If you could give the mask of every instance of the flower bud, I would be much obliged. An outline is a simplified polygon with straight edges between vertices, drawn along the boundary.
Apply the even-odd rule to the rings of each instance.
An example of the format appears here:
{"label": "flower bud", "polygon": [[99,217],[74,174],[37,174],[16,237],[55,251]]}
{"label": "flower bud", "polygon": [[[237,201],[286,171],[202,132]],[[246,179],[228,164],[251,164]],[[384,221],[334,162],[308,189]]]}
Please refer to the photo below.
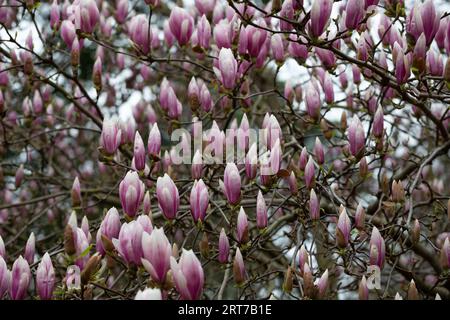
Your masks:
{"label": "flower bud", "polygon": [[102,85],[102,60],[100,56],[98,56],[95,62],[93,67],[92,80],[95,87],[98,92],[101,91]]}
{"label": "flower bud", "polygon": [[0,299],[2,299],[7,291],[9,290],[11,282],[11,274],[7,267],[6,263],[2,255],[0,253]]}
{"label": "flower bud", "polygon": [[449,237],[446,237],[446,238],[443,245],[442,246],[440,255],[441,263],[443,269],[450,269],[450,242]]}
{"label": "flower bud", "polygon": [[52,29],[56,30],[59,28],[60,22],[60,13],[58,4],[57,0],[54,0],[51,6],[50,13],[50,25]]}
{"label": "flower bud", "polygon": [[359,284],[358,295],[359,293],[359,300],[368,300],[369,296],[369,290],[367,284],[366,278],[367,277],[363,276]]}
{"label": "flower bud", "polygon": [[363,126],[361,122],[355,114],[348,129],[348,138],[350,147],[350,151],[352,155],[356,157],[364,152],[365,140],[365,134]]}
{"label": "flower bud", "polygon": [[304,178],[306,187],[309,189],[313,188],[315,184],[315,170],[314,163],[311,156],[309,156],[309,158],[305,168]]}
{"label": "flower bud", "polygon": [[129,171],[121,182],[119,186],[119,195],[121,202],[121,204],[125,214],[130,217],[134,217],[138,211],[138,210],[143,199],[145,190],[145,186],[143,182],[139,178],[137,172],[133,171]]}
{"label": "flower bud", "polygon": [[317,285],[318,289],[318,298],[321,299],[325,298],[327,289],[328,287],[328,269],[326,269],[319,280]]}
{"label": "flower bud", "polygon": [[333,5],[333,0],[314,0],[310,13],[310,19],[309,30],[312,36],[317,38],[323,34],[325,30],[329,23]]}
{"label": "flower bud", "polygon": [[391,191],[391,195],[392,201],[397,202],[403,202],[405,198],[405,192],[403,186],[403,184],[401,180],[398,181],[394,180],[392,184]]}
{"label": "flower bud", "polygon": [[219,238],[218,252],[219,250],[218,258],[219,262],[223,264],[227,263],[229,258],[229,250],[230,248],[229,241],[224,229],[222,227]]}
{"label": "flower bud", "polygon": [[15,186],[17,190],[21,185],[24,177],[24,167],[22,163],[16,171],[15,178]]}
{"label": "flower bud", "polygon": [[314,153],[318,163],[321,165],[324,163],[324,151],[323,146],[319,138],[317,136],[316,138],[314,148]]}
{"label": "flower bud", "polygon": [[378,138],[380,138],[383,136],[384,128],[384,115],[382,106],[380,105],[377,109],[376,114],[375,112],[373,123],[373,127],[372,131],[374,136]]}
{"label": "flower bud", "polygon": [[202,163],[202,158],[201,154],[199,150],[196,150],[192,162],[191,170],[191,174],[193,179],[199,179],[202,175],[203,164]]}
{"label": "flower bud", "polygon": [[227,163],[224,173],[224,189],[225,195],[230,204],[235,205],[240,202],[241,192],[241,178],[238,169],[234,163]]}
{"label": "flower bud", "polygon": [[31,273],[29,265],[27,261],[21,256],[17,259],[16,259],[12,267],[11,274],[10,296],[12,300],[22,300],[26,297],[31,278]]}
{"label": "flower bud", "polygon": [[237,248],[236,251],[234,260],[233,265],[233,269],[234,279],[236,283],[236,284],[241,285],[245,280],[245,268],[243,258],[239,248]]}
{"label": "flower bud", "polygon": [[200,262],[192,250],[186,250],[184,248],[178,264],[173,256],[170,259],[170,267],[173,273],[173,276],[177,290],[180,294],[182,299],[189,300],[195,300],[200,299],[203,290],[204,280],[204,272]]}
{"label": "flower bud", "polygon": [[293,287],[293,272],[290,266],[288,266],[284,276],[283,287],[283,291],[289,293],[292,291]]}
{"label": "flower bud", "polygon": [[176,218],[177,213],[180,201],[178,189],[172,179],[166,174],[164,176],[157,179],[156,193],[158,201],[159,206],[163,214],[166,218],[170,220]]}
{"label": "flower bud", "polygon": [[115,248],[119,254],[128,264],[141,265],[141,259],[143,255],[142,241],[143,229],[142,225],[134,220],[128,223],[124,223],[121,227],[118,238],[113,238],[112,242]]}
{"label": "flower bud", "polygon": [[365,1],[355,0],[349,0],[347,3],[345,12],[346,14],[345,19],[345,24],[348,30],[353,30],[357,28],[364,17],[365,5]]}
{"label": "flower bud", "polygon": [[33,232],[32,232],[29,237],[26,243],[24,255],[25,260],[29,263],[27,264],[32,264],[34,263],[35,249],[35,236]]}
{"label": "flower bud", "polygon": [[243,244],[247,243],[249,240],[249,236],[248,223],[247,216],[243,208],[244,207],[241,207],[238,215],[237,222],[237,238],[240,243]]}
{"label": "flower bud", "polygon": [[351,227],[351,223],[346,211],[345,207],[340,214],[336,228],[336,243],[339,248],[345,248],[348,246],[350,237]]}
{"label": "flower bud", "polygon": [[370,253],[370,265],[376,265],[381,269],[382,269],[384,265],[385,251],[385,242],[379,231],[376,227],[373,227],[369,246]]}
{"label": "flower bud", "polygon": [[80,183],[78,177],[75,177],[74,181],[72,185],[71,194],[72,203],[72,207],[79,207],[81,204],[81,199],[82,201],[81,194],[81,188]]}
{"label": "flower bud", "polygon": [[311,188],[309,205],[310,213],[310,218],[313,220],[318,220],[320,217],[320,204],[315,192],[313,188],[312,190]]}
{"label": "flower bud", "polygon": [[355,215],[355,227],[359,230],[363,230],[365,227],[365,211],[361,204],[358,204]]}
{"label": "flower bud", "polygon": [[134,158],[134,165],[137,171],[142,171],[145,169],[145,165],[146,153],[144,143],[138,131],[137,130],[135,134],[134,145],[134,154],[133,152]]}
{"label": "flower bud", "polygon": [[306,105],[306,109],[309,116],[313,119],[317,121],[318,120],[320,116],[320,112],[321,104],[320,95],[317,88],[314,85],[310,84],[307,89],[305,93],[306,99],[305,101]]}
{"label": "flower bud", "polygon": [[412,278],[408,288],[407,295],[407,299],[410,300],[419,300],[419,294],[414,281]]}
{"label": "flower bud", "polygon": [[51,299],[53,294],[55,283],[55,273],[53,265],[49,254],[46,252],[43,257],[36,271],[36,286],[38,294],[41,300],[47,300]]}
{"label": "flower bud", "polygon": [[214,71],[217,77],[223,85],[225,89],[233,89],[236,83],[238,67],[237,62],[230,48],[222,48],[219,53],[218,64],[218,68],[214,67]]}
{"label": "flower bud", "polygon": [[150,235],[145,231],[142,236],[142,247],[143,253],[142,264],[155,282],[162,284],[165,282],[167,273],[170,268],[170,258],[172,254],[172,248],[162,228],[155,228]]}
{"label": "flower bud", "polygon": [[191,15],[184,9],[176,6],[171,12],[169,19],[169,24],[170,30],[173,35],[177,40],[180,46],[183,46],[187,44],[191,38],[193,31],[194,21]]}
{"label": "flower bud", "polygon": [[207,186],[204,183],[202,179],[198,180],[195,180],[193,186],[191,190],[190,199],[190,205],[191,213],[195,222],[199,221],[197,220],[204,221],[209,204],[209,195]]}
{"label": "flower bud", "polygon": [[101,145],[104,151],[109,155],[113,155],[119,147],[121,140],[121,131],[117,121],[112,119],[105,119],[103,122],[101,137]]}

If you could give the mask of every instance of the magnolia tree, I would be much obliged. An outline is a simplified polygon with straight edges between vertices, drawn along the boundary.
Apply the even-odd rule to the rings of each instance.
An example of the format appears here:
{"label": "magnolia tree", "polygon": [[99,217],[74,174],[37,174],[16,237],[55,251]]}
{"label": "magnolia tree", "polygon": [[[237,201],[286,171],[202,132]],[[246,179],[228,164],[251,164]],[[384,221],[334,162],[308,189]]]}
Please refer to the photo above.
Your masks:
{"label": "magnolia tree", "polygon": [[443,1],[363,0],[182,1],[134,0],[54,0],[50,3],[28,0],[0,0],[0,299],[430,299],[450,299],[449,159],[450,139],[450,9]]}

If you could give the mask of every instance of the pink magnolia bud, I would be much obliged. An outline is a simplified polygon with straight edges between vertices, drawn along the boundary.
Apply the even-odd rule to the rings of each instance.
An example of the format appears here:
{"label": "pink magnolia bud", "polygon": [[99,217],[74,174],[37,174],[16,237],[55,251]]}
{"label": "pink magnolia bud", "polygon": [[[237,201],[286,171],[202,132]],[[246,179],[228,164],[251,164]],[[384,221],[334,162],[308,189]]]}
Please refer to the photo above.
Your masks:
{"label": "pink magnolia bud", "polygon": [[315,184],[315,169],[313,160],[311,156],[310,155],[307,163],[305,167],[304,177],[305,181],[305,184],[308,189],[311,189]]}
{"label": "pink magnolia bud", "polygon": [[59,28],[60,20],[60,13],[58,4],[57,0],[54,0],[51,6],[50,13],[50,24],[51,28],[55,30]]}
{"label": "pink magnolia bud", "polygon": [[77,4],[74,9],[75,21],[76,28],[81,30],[83,32],[88,33],[92,33],[99,22],[100,18],[100,14],[95,0],[80,0]]}
{"label": "pink magnolia bud", "polygon": [[200,92],[200,103],[203,111],[205,112],[209,112],[211,109],[213,105],[213,103],[210,92],[205,84],[204,83],[201,85]]}
{"label": "pink magnolia bud", "polygon": [[200,89],[195,77],[192,77],[190,82],[188,86],[188,95],[189,103],[191,107],[192,110],[196,110],[199,107],[200,103]]}
{"label": "pink magnolia bud", "polygon": [[357,28],[364,17],[365,11],[365,1],[355,0],[348,0],[345,11],[346,15],[345,18],[345,23],[346,27],[350,30],[353,30]]}
{"label": "pink magnolia bud", "polygon": [[147,191],[144,196],[143,203],[143,214],[146,215],[150,215],[151,217],[151,204],[150,195],[149,191]]}
{"label": "pink magnolia bud", "polygon": [[282,159],[282,154],[281,150],[280,141],[278,138],[275,143],[272,147],[270,151],[270,160],[269,158],[270,164],[270,170],[268,174],[274,175],[278,173],[279,171]]}
{"label": "pink magnolia bud", "polygon": [[300,152],[299,163],[299,168],[300,170],[304,170],[308,161],[308,153],[306,147],[303,147],[301,153]]}
{"label": "pink magnolia bud", "polygon": [[259,229],[263,229],[267,227],[268,221],[268,215],[265,200],[260,190],[258,192],[256,204],[256,218],[257,226]]}
{"label": "pink magnolia bud", "polygon": [[310,214],[310,218],[313,220],[318,220],[320,217],[320,203],[318,198],[313,188],[312,190],[311,188],[309,206]]}
{"label": "pink magnolia bud", "polygon": [[356,114],[355,114],[349,126],[348,131],[348,138],[350,146],[350,150],[351,154],[355,157],[364,152],[365,140],[365,134],[363,126],[360,120]]}
{"label": "pink magnolia bud", "polygon": [[355,227],[360,230],[363,230],[365,226],[365,211],[361,204],[358,204],[355,214]]}
{"label": "pink magnolia bud", "polygon": [[308,263],[309,259],[309,255],[304,245],[303,244],[299,250],[298,257],[298,261],[300,272],[300,274],[303,274],[304,268],[305,263]]}
{"label": "pink magnolia bud", "polygon": [[345,248],[348,246],[350,235],[351,227],[351,223],[344,207],[339,216],[338,222],[336,228],[336,242],[337,246],[341,248]]}
{"label": "pink magnolia bud", "polygon": [[218,252],[219,250],[218,258],[219,262],[223,264],[228,262],[229,256],[229,250],[230,248],[229,241],[224,229],[222,227],[219,238]]}
{"label": "pink magnolia bud", "polygon": [[410,60],[409,58],[410,54],[405,55],[403,51],[399,49],[395,62],[395,75],[397,80],[399,84],[403,84],[406,83],[410,76],[411,69],[410,64]]}
{"label": "pink magnolia bud", "polygon": [[228,201],[233,205],[237,204],[240,200],[241,194],[241,178],[238,169],[234,163],[227,163],[224,173],[224,181],[225,195]]}
{"label": "pink magnolia bud", "polygon": [[218,68],[214,67],[214,71],[217,77],[221,82],[223,86],[227,89],[233,89],[236,83],[237,73],[237,62],[231,50],[227,48],[222,48],[219,53]]}
{"label": "pink magnolia bud", "polygon": [[137,172],[133,171],[128,171],[125,177],[121,182],[119,186],[119,195],[121,203],[123,209],[125,214],[130,217],[134,217],[138,210],[143,199],[145,191],[145,186],[143,182],[139,178]]}
{"label": "pink magnolia bud", "polygon": [[271,38],[271,47],[273,58],[278,62],[283,62],[284,60],[284,47],[283,40],[280,34],[276,33],[278,34],[274,34]]}
{"label": "pink magnolia bud", "polygon": [[2,299],[7,291],[9,290],[11,282],[11,274],[7,267],[6,263],[2,255],[0,255],[0,299]]}
{"label": "pink magnolia bud", "polygon": [[306,109],[309,116],[315,120],[318,120],[320,116],[320,111],[321,105],[320,96],[318,90],[311,84],[310,84],[307,89],[305,93],[305,97]]}
{"label": "pink magnolia bud", "polygon": [[295,175],[294,171],[292,171],[288,178],[288,183],[291,194],[296,195],[298,192],[298,186],[297,179]]}
{"label": "pink magnolia bud", "polygon": [[142,241],[143,229],[140,223],[134,220],[128,223],[124,223],[121,227],[118,238],[113,238],[112,241],[113,245],[120,255],[128,264],[141,265],[141,259],[143,255],[142,248]]}
{"label": "pink magnolia bud", "polygon": [[50,256],[47,251],[43,257],[36,271],[36,286],[38,294],[41,300],[47,300],[51,299],[53,294],[55,283],[55,273]]}
{"label": "pink magnolia bud", "polygon": [[265,43],[268,35],[267,31],[263,29],[267,26],[264,21],[260,20],[261,21],[254,22],[258,25],[262,27],[262,29],[252,25],[248,25],[246,28],[246,32],[248,36],[247,39],[247,50],[250,56],[254,57],[258,57],[258,56],[263,49]]}
{"label": "pink magnolia bud", "polygon": [[293,57],[299,59],[301,64],[305,62],[308,57],[308,47],[305,45],[306,41],[303,37],[298,37],[298,38],[294,35],[290,35],[289,37],[290,39],[288,47],[288,51],[291,57]]}
{"label": "pink magnolia bud", "polygon": [[309,29],[312,36],[317,38],[317,37],[321,36],[327,27],[329,23],[333,5],[333,0],[314,0],[310,13],[310,20]]}
{"label": "pink magnolia bud", "polygon": [[172,254],[172,248],[162,228],[155,228],[151,234],[144,232],[142,236],[142,247],[143,253],[142,264],[155,282],[162,284],[165,282],[167,272],[170,267],[170,258]]}
{"label": "pink magnolia bud", "polygon": [[35,249],[35,236],[33,232],[32,232],[29,237],[26,243],[24,255],[25,260],[29,263],[27,264],[32,264],[34,263]]}
{"label": "pink magnolia bud", "polygon": [[427,55],[427,62],[426,60],[428,72],[433,76],[439,76],[439,77],[443,75],[444,67],[443,60],[441,54],[437,53],[434,49],[430,49]]}
{"label": "pink magnolia bud", "polygon": [[128,34],[138,50],[143,53],[141,54],[147,55],[150,51],[151,47],[152,35],[152,30],[149,30],[149,22],[146,17],[146,16],[142,14],[138,14],[131,19],[129,26]]}
{"label": "pink magnolia bud", "polygon": [[195,0],[195,6],[201,15],[208,15],[209,13],[213,12],[214,9],[216,4],[216,0]]}
{"label": "pink magnolia bud", "polygon": [[198,180],[195,180],[193,186],[191,190],[190,199],[190,205],[191,213],[195,222],[199,221],[204,221],[209,204],[209,195],[207,187],[204,183],[202,179]]}
{"label": "pink magnolia bud", "polygon": [[115,15],[116,19],[119,24],[123,24],[125,22],[128,12],[128,0],[117,0],[116,3],[116,11]]}
{"label": "pink magnolia bud", "polygon": [[323,83],[322,85],[325,96],[325,102],[329,104],[335,103],[334,102],[334,85],[330,76],[328,72],[326,72],[324,78]]}
{"label": "pink magnolia bud", "polygon": [[80,45],[78,39],[79,38],[75,38],[72,43],[71,50],[71,64],[73,67],[77,67],[79,65],[80,61]]}
{"label": "pink magnolia bud", "polygon": [[16,189],[20,187],[22,183],[24,176],[24,167],[22,163],[16,171],[15,176],[15,185]]}
{"label": "pink magnolia bud", "polygon": [[240,243],[243,244],[247,243],[249,240],[249,236],[248,223],[247,216],[243,208],[244,207],[241,207],[238,215],[237,224],[237,238]]}
{"label": "pink magnolia bud", "polygon": [[101,145],[106,153],[112,155],[115,153],[119,146],[121,141],[121,131],[117,121],[112,119],[105,119],[103,122],[101,137]]}
{"label": "pink magnolia bud", "polygon": [[161,146],[161,136],[157,123],[154,123],[150,131],[148,142],[147,146],[149,155],[151,155],[155,157],[159,157]]}
{"label": "pink magnolia bud", "polygon": [[158,177],[157,181],[156,192],[157,197],[159,206],[163,214],[166,218],[170,220],[176,218],[177,213],[180,201],[179,194],[178,190],[175,184],[169,176],[165,173],[163,177]]}
{"label": "pink magnolia bud", "polygon": [[38,90],[35,90],[33,98],[33,111],[37,114],[41,113],[43,111],[44,107],[42,99],[40,94]]}
{"label": "pink magnolia bud", "polygon": [[368,175],[368,166],[367,164],[366,157],[362,157],[362,158],[359,163],[359,172],[360,176],[364,178],[365,177]]}
{"label": "pink magnolia bud", "polygon": [[440,260],[441,258],[441,264],[444,270],[445,269],[450,269],[450,242],[449,237],[446,237],[446,238],[443,245],[441,249]]}
{"label": "pink magnolia bud", "polygon": [[253,143],[248,152],[245,158],[245,169],[246,175],[249,179],[253,179],[256,177],[257,171],[257,164],[258,160],[257,153],[257,148],[256,143]]}
{"label": "pink magnolia bud", "polygon": [[421,74],[425,71],[426,63],[426,58],[428,49],[426,45],[426,41],[424,33],[422,33],[417,40],[417,41],[414,47],[412,58],[412,69],[415,74]]}
{"label": "pink magnolia bud", "polygon": [[143,290],[138,290],[138,291],[134,299],[135,300],[162,300],[162,294],[160,289],[158,288],[146,288]]}
{"label": "pink magnolia bud", "polygon": [[209,22],[205,15],[204,14],[198,22],[197,27],[197,37],[198,43],[202,48],[207,49],[210,47],[211,27]]}
{"label": "pink magnolia bud", "polygon": [[317,56],[322,63],[325,68],[329,70],[335,68],[336,64],[336,57],[333,52],[329,50],[316,47],[315,50],[315,54],[316,52]]}
{"label": "pink magnolia bud", "polygon": [[237,248],[236,251],[234,260],[233,265],[233,270],[234,278],[235,282],[239,285],[243,283],[244,282],[246,277],[245,274],[245,268],[243,258],[239,248]]}
{"label": "pink magnolia bud", "polygon": [[140,171],[144,170],[145,166],[146,153],[144,143],[138,131],[137,130],[135,134],[134,145],[134,163],[136,170]]}
{"label": "pink magnolia bud", "polygon": [[435,7],[432,0],[426,0],[424,3],[416,2],[410,13],[407,17],[406,22],[406,30],[407,34],[417,41],[421,33],[425,34],[427,47],[430,45],[439,29],[440,21],[440,15],[436,11]]}
{"label": "pink magnolia bud", "polygon": [[178,264],[174,257],[170,257],[170,267],[173,273],[173,276],[177,290],[180,294],[182,299],[187,300],[195,300],[200,299],[203,290],[204,280],[204,274],[202,266],[200,262],[192,250],[186,250],[184,248]]}
{"label": "pink magnolia bud", "polygon": [[369,246],[370,250],[370,264],[372,265],[376,265],[381,269],[383,268],[385,255],[385,242],[379,231],[376,227],[373,227]]}
{"label": "pink magnolia bud", "polygon": [[194,21],[191,15],[184,9],[179,7],[175,7],[171,12],[169,19],[169,24],[170,30],[173,35],[177,40],[180,46],[183,46],[187,44],[192,36],[193,30]]}
{"label": "pink magnolia bud", "polygon": [[214,39],[218,48],[220,49],[225,48],[231,48],[232,43],[233,39],[233,32],[232,25],[228,20],[224,19],[225,20],[221,20],[218,24],[216,24],[213,31]]}
{"label": "pink magnolia bud", "polygon": [[372,131],[374,136],[378,138],[380,138],[383,136],[384,130],[384,115],[382,106],[380,105],[377,109],[376,114],[375,112],[373,123],[373,127]]}
{"label": "pink magnolia bud", "polygon": [[199,150],[196,150],[192,162],[191,170],[191,174],[193,179],[199,179],[202,175],[203,164],[202,163],[202,156]]}
{"label": "pink magnolia bud", "polygon": [[367,284],[366,278],[367,277],[363,276],[359,284],[358,292],[359,296],[359,300],[368,300],[369,296],[369,290]]}
{"label": "pink magnolia bud", "polygon": [[142,227],[144,232],[146,232],[150,234],[153,230],[153,226],[150,217],[147,215],[140,215],[136,220]]}
{"label": "pink magnolia bud", "polygon": [[328,269],[326,269],[319,280],[317,285],[318,289],[318,297],[319,299],[323,299],[326,295],[326,293],[328,286]]}
{"label": "pink magnolia bud", "polygon": [[81,188],[80,183],[78,177],[75,177],[72,187],[71,191],[72,205],[73,207],[77,207],[81,205],[81,199],[82,201],[81,194]]}
{"label": "pink magnolia bud", "polygon": [[108,211],[102,221],[98,230],[96,238],[96,249],[100,254],[104,255],[106,250],[110,250],[113,248],[105,248],[104,242],[108,240],[112,241],[113,238],[117,238],[121,229],[121,225],[119,213],[115,207],[111,207]]}
{"label": "pink magnolia bud", "polygon": [[22,300],[26,297],[31,278],[31,273],[29,265],[27,261],[21,256],[15,260],[11,272],[10,296],[12,300]]}
{"label": "pink magnolia bud", "polygon": [[97,90],[98,91],[100,91],[102,87],[102,60],[100,56],[98,56],[94,64],[93,68],[92,79],[93,83]]}
{"label": "pink magnolia bud", "polygon": [[69,49],[73,48],[72,47],[72,44],[74,40],[77,36],[76,34],[76,30],[74,24],[69,20],[64,20],[61,25],[61,36],[63,40],[66,44]]}
{"label": "pink magnolia bud", "polygon": [[318,163],[321,165],[324,163],[324,151],[323,146],[319,138],[317,136],[316,138],[314,148],[314,153]]}

